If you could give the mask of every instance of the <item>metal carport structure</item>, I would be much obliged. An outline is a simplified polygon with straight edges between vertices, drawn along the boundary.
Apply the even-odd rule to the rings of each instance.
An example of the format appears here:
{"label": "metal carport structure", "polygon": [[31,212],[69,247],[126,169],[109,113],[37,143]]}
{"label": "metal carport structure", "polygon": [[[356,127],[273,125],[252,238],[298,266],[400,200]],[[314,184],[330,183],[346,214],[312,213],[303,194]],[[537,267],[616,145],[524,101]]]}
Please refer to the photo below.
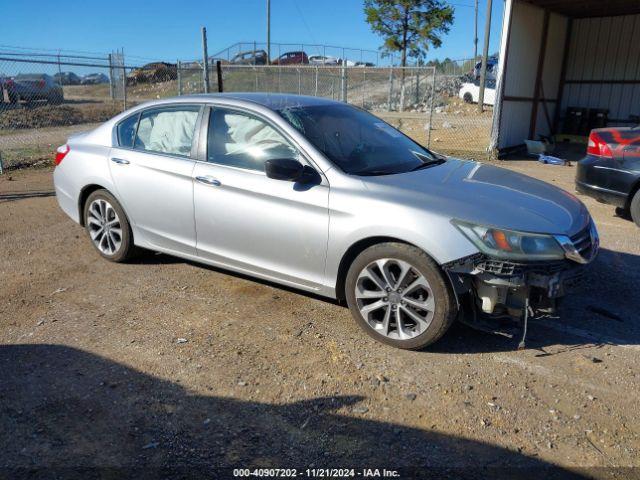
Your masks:
{"label": "metal carport structure", "polygon": [[490,149],[501,154],[523,147],[524,139],[538,139],[540,135],[547,135],[569,129],[570,115],[597,113],[607,125],[622,125],[634,122],[633,115],[640,115],[640,0],[505,0],[500,52],[500,61]]}

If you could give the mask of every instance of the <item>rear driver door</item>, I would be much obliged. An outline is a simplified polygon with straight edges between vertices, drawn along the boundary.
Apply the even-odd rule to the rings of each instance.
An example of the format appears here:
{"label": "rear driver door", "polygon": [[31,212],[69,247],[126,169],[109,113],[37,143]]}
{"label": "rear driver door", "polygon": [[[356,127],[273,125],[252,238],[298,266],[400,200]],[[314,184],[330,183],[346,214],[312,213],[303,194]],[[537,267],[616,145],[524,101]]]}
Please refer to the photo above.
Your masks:
{"label": "rear driver door", "polygon": [[117,126],[118,146],[111,149],[109,166],[119,199],[135,229],[135,233],[138,237],[136,243],[160,250],[190,255],[195,255],[196,240],[193,201],[193,187],[192,174],[195,163],[194,158],[197,151],[197,133],[202,109],[201,105],[182,104],[150,108],[124,120]]}

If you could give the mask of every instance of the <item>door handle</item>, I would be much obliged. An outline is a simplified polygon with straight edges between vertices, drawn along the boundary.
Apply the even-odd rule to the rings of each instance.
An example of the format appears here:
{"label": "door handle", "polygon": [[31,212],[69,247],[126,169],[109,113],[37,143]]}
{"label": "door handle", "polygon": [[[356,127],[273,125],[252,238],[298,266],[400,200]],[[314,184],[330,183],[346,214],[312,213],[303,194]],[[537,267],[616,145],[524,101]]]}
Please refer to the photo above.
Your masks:
{"label": "door handle", "polygon": [[221,182],[214,178],[210,176],[196,176],[195,178],[198,182],[211,186],[220,186]]}
{"label": "door handle", "polygon": [[120,165],[127,165],[131,163],[128,160],[112,157],[111,160],[113,162]]}

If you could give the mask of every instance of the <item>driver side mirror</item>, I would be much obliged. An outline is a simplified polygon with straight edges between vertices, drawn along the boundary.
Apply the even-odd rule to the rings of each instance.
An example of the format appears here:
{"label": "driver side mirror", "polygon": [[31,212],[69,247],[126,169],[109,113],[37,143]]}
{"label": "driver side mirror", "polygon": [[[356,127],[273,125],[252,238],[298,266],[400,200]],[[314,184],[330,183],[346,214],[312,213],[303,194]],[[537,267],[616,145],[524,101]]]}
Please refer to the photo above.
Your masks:
{"label": "driver side mirror", "polygon": [[265,162],[265,172],[268,177],[273,179],[298,182],[302,180],[305,170],[305,166],[297,160],[291,159],[282,158],[278,159],[270,159]]}

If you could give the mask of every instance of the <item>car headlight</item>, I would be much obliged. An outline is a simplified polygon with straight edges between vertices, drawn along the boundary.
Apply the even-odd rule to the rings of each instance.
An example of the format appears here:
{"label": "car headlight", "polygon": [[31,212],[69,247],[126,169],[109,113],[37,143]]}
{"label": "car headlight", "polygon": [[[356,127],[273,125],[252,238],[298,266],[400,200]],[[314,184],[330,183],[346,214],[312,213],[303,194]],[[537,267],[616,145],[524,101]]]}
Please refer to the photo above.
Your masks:
{"label": "car headlight", "polygon": [[565,258],[565,252],[553,235],[538,234],[522,232],[474,224],[453,219],[452,223],[485,254],[503,259],[522,260],[555,260]]}

